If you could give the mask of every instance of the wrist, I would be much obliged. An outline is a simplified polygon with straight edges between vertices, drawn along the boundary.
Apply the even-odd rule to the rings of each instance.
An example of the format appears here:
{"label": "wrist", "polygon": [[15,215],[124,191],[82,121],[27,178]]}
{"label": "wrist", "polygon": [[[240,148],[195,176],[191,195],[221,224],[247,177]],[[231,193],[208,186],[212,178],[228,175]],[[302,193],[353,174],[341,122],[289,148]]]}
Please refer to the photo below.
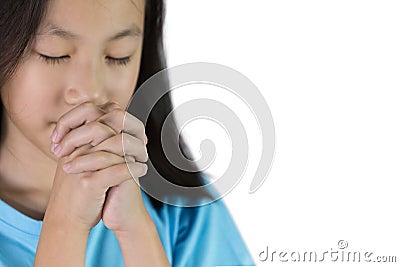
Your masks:
{"label": "wrist", "polygon": [[134,220],[130,220],[129,223],[125,229],[121,230],[114,230],[114,233],[119,241],[125,241],[130,240],[135,237],[148,235],[149,233],[152,234],[156,231],[156,227],[150,216],[149,216],[147,212],[144,215],[139,218],[136,217]]}
{"label": "wrist", "polygon": [[88,236],[90,233],[91,229],[92,228],[87,225],[82,224],[78,222],[71,220],[71,219],[68,215],[64,213],[54,212],[53,213],[51,209],[47,209],[43,220],[43,227],[54,229],[54,230],[59,229],[59,230],[64,232],[65,233],[76,233],[77,235]]}
{"label": "wrist", "polygon": [[35,257],[34,267],[45,266],[84,266],[85,262],[86,250],[87,242],[90,234],[90,230],[81,227],[77,227],[76,224],[70,223],[68,220],[64,221],[55,214],[51,214],[47,213],[44,218],[39,241]]}
{"label": "wrist", "polygon": [[141,220],[136,222],[134,227],[133,227],[128,231],[115,231],[116,236],[120,246],[124,260],[124,265],[128,267],[133,266],[171,266],[165,252],[158,234],[157,228],[149,216],[148,219]]}

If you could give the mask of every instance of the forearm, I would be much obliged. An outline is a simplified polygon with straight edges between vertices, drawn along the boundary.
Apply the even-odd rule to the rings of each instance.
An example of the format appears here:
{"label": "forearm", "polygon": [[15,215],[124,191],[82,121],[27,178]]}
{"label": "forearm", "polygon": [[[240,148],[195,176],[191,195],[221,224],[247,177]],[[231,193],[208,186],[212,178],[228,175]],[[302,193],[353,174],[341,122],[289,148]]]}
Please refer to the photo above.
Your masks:
{"label": "forearm", "polygon": [[120,233],[115,233],[119,243],[123,254],[124,264],[126,267],[137,266],[148,266],[161,267],[170,266],[169,262],[161,242],[156,228],[149,215],[140,224],[141,226],[136,225],[130,232]]}
{"label": "forearm", "polygon": [[72,266],[74,267],[85,266],[86,246],[90,231],[84,230],[80,230],[73,226],[65,224],[61,225],[58,221],[45,218],[43,224],[39,242],[35,258],[35,267],[50,266]]}

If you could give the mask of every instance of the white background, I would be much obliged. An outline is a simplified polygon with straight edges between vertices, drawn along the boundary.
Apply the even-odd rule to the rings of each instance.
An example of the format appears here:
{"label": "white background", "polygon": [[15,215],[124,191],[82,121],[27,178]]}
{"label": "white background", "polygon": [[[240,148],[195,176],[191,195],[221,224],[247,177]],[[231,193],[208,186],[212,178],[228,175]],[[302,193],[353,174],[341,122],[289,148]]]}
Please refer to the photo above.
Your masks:
{"label": "white background", "polygon": [[[223,64],[243,73],[259,88],[266,100],[274,118],[276,137],[276,150],[273,164],[267,179],[255,194],[247,193],[259,162],[260,144],[255,119],[237,99],[210,87],[190,86],[173,94],[177,105],[189,98],[207,97],[230,103],[249,131],[250,161],[245,175],[238,186],[224,198],[256,262],[265,267],[269,262],[258,262],[258,254],[268,246],[270,250],[315,251],[336,250],[338,240],[347,240],[350,251],[370,251],[377,255],[396,255],[399,263],[400,218],[399,214],[400,142],[400,78],[400,3],[396,1],[284,1],[180,0],[167,0],[166,39],[168,66],[199,61]],[[217,160],[209,171],[218,176],[229,161],[229,141],[222,130],[206,121],[199,121],[186,129],[192,135],[193,150],[198,152],[201,139],[213,139],[217,147]]]}

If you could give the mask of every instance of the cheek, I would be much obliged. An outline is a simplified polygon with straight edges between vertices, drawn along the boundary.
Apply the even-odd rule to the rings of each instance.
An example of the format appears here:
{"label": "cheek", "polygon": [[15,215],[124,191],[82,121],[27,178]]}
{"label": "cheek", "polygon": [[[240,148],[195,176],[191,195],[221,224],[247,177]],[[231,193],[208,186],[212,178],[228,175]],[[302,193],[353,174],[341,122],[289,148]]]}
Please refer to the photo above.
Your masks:
{"label": "cheek", "polygon": [[25,121],[30,124],[37,123],[42,119],[42,124],[46,122],[44,119],[51,113],[50,104],[53,97],[56,91],[52,86],[57,84],[56,77],[48,73],[45,68],[42,67],[37,64],[29,64],[28,62],[20,66],[11,80],[6,84],[2,90],[2,99],[5,109],[9,111],[8,114],[19,121]]}
{"label": "cheek", "polygon": [[138,64],[137,64],[113,77],[113,79],[109,81],[108,87],[110,92],[110,98],[116,100],[120,103],[122,107],[126,108],[130,101],[136,86],[138,78],[139,71]]}

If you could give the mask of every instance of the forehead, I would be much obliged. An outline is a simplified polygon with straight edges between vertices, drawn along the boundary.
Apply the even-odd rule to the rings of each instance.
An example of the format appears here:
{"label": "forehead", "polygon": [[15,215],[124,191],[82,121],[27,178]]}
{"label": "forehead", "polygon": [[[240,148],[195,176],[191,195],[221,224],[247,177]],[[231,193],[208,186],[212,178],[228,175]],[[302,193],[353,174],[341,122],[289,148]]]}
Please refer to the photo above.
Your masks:
{"label": "forehead", "polygon": [[50,0],[46,14],[39,29],[39,34],[46,34],[54,31],[54,25],[60,26],[61,28],[80,36],[88,36],[105,35],[113,33],[120,30],[129,28],[135,33],[139,33],[143,31],[145,0]]}

